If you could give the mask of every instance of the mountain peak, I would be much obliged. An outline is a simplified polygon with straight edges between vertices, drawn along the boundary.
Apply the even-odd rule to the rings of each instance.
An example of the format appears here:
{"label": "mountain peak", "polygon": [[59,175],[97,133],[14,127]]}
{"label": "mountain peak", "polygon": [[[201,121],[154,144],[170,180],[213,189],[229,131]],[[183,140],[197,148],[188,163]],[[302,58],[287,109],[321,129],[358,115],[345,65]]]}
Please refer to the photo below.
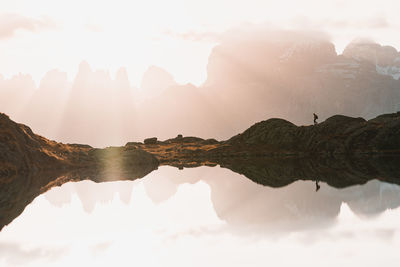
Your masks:
{"label": "mountain peak", "polygon": [[369,40],[361,39],[357,39],[348,45],[343,52],[343,56],[348,58],[352,58],[361,61],[366,61],[372,63],[376,65],[376,71],[381,74],[391,76],[395,79],[399,79],[400,75],[400,53],[394,47],[390,46],[383,46],[375,42]]}
{"label": "mountain peak", "polygon": [[122,68],[119,68],[116,74],[115,81],[117,85],[117,88],[126,88],[130,86],[128,75],[127,71],[125,67],[120,67]]}
{"label": "mountain peak", "polygon": [[349,44],[343,51],[343,56],[350,58],[353,58],[359,60],[364,60],[369,61],[382,66],[392,65],[400,56],[400,54],[394,47],[390,46],[383,46],[375,42],[366,40],[359,40],[357,39]]}
{"label": "mountain peak", "polygon": [[165,70],[159,67],[153,65],[149,67],[143,75],[141,83],[141,88],[147,92],[145,93],[154,94],[158,94],[160,93],[169,87],[177,84],[174,79],[172,75]]}
{"label": "mountain peak", "polygon": [[82,61],[79,65],[78,70],[78,74],[87,74],[91,72],[92,71],[90,66],[88,62],[84,60],[85,61]]}

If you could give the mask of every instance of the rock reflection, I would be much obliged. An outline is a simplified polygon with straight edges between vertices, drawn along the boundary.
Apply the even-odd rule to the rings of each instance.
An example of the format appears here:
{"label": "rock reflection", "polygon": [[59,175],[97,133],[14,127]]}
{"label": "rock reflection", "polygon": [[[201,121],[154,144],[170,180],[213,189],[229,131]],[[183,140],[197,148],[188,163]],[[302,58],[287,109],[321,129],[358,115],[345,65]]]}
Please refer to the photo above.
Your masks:
{"label": "rock reflection", "polygon": [[[175,194],[179,185],[185,183],[195,183],[201,180],[207,183],[211,189],[211,198],[216,214],[230,225],[244,228],[253,226],[274,229],[294,229],[330,225],[339,213],[343,201],[359,216],[373,216],[391,208],[400,207],[400,188],[396,184],[400,183],[400,170],[398,158],[369,158],[361,159],[307,159],[289,158],[285,159],[263,158],[225,158],[218,163],[222,168],[227,168],[237,173],[221,172],[221,168],[204,167],[181,171],[169,167],[142,181],[148,197],[155,203],[161,203]],[[83,169],[68,173],[42,173],[35,175],[21,175],[7,183],[0,184],[0,229],[15,219],[34,198],[54,187],[69,182],[87,180],[99,182],[140,179],[153,170],[128,172],[121,176],[113,176],[108,179],[103,174]],[[96,203],[111,201],[117,191],[122,201],[128,203],[131,196],[133,185],[121,185],[111,182],[108,186],[101,187],[101,192],[93,192],[90,184],[81,184],[74,189],[84,206],[86,212],[92,212]],[[72,191],[51,192],[45,196],[54,204],[60,206],[70,201]],[[315,193],[315,181],[319,181],[320,189]],[[241,174],[247,177],[247,179],[237,174]]]}

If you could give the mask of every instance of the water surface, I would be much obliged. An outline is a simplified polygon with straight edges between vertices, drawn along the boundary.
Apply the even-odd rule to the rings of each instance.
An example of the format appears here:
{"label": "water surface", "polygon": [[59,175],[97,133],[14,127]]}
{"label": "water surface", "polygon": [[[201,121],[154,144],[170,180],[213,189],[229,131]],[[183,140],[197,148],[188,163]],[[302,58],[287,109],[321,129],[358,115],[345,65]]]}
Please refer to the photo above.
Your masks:
{"label": "water surface", "polygon": [[400,241],[400,186],[373,180],[365,184],[336,189],[320,181],[318,192],[314,181],[296,181],[284,187],[274,188],[257,184],[241,175],[219,167],[204,167],[180,170],[170,167],[163,167],[140,180],[97,183],[91,181],[71,182],[56,187],[37,197],[27,206],[22,214],[0,231],[0,266],[204,266],[375,266],[379,265],[398,266]]}

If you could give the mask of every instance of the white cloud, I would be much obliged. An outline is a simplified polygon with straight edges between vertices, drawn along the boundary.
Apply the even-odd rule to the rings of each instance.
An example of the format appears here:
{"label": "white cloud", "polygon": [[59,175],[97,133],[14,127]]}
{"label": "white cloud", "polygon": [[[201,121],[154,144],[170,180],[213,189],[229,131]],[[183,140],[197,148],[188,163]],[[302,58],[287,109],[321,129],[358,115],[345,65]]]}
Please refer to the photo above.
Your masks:
{"label": "white cloud", "polygon": [[52,20],[47,17],[43,17],[38,19],[28,17],[13,13],[6,13],[4,14],[0,14],[0,39],[10,38],[14,35],[16,31],[20,30],[24,30],[33,32],[47,28],[56,26]]}

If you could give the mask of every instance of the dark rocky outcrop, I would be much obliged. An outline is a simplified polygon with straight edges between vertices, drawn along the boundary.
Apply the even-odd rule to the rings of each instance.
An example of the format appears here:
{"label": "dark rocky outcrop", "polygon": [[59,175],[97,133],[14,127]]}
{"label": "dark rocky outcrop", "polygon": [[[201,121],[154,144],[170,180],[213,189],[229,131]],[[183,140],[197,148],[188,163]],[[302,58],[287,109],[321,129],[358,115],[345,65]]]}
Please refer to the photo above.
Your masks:
{"label": "dark rocky outcrop", "polygon": [[399,113],[383,115],[371,120],[367,121],[362,118],[353,118],[340,115],[336,115],[319,124],[311,126],[297,126],[287,121],[280,119],[271,119],[257,123],[242,133],[229,139],[226,143],[229,147],[242,146],[255,146],[259,147],[254,151],[282,151],[312,154],[345,154],[368,153],[400,153],[400,111]]}
{"label": "dark rocky outcrop", "polygon": [[0,113],[0,164],[1,174],[12,172],[16,174],[21,173],[42,171],[49,168],[54,169],[58,169],[77,164],[81,156],[83,157],[90,148],[89,146],[71,145],[67,145],[55,142],[34,134],[30,128],[24,125],[16,123],[10,120],[8,116]]}
{"label": "dark rocky outcrop", "polygon": [[148,138],[144,140],[144,144],[156,144],[157,142],[157,137],[151,137],[153,138]]}
{"label": "dark rocky outcrop", "polygon": [[91,146],[79,144],[64,144],[49,140],[41,136],[34,134],[30,128],[24,125],[13,122],[7,115],[0,113],[0,171],[1,177],[9,176],[9,174],[28,173],[35,173],[43,171],[66,170],[72,170],[82,168],[92,168],[100,171],[105,168],[112,167],[113,170],[118,166],[119,171],[123,172],[127,171],[130,172],[133,165],[138,169],[143,167],[145,171],[150,168],[155,168],[159,165],[157,159],[152,155],[142,150],[136,150],[128,147],[99,149],[93,148]]}

